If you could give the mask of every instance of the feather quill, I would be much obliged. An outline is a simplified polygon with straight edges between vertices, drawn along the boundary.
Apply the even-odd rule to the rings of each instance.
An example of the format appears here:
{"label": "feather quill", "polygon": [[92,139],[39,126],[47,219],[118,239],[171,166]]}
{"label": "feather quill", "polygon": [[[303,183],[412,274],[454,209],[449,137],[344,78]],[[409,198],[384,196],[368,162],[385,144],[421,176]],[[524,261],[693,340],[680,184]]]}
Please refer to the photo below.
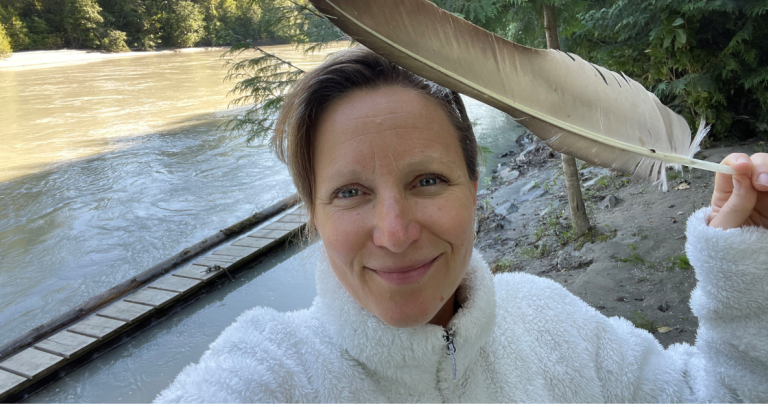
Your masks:
{"label": "feather quill", "polygon": [[691,132],[686,120],[661,103],[656,96],[627,76],[590,63],[575,55],[555,50],[533,49],[508,41],[443,10],[426,0],[309,0],[336,26],[362,44],[393,62],[425,78],[490,105],[509,114],[556,150],[576,157],[593,164],[662,182],[666,191],[666,166],[671,165],[680,169],[682,165],[713,171],[734,174],[729,166],[692,159],[708,129],[703,120],[695,138],[691,141]]}

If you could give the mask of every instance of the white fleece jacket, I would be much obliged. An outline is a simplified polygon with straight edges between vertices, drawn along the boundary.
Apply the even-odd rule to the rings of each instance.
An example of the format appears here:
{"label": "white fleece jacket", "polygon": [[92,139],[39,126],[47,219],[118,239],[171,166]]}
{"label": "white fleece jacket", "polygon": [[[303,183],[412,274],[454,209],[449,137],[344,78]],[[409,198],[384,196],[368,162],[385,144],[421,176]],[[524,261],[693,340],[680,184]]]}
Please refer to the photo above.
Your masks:
{"label": "white fleece jacket", "polygon": [[520,273],[505,273],[494,276],[476,251],[458,293],[462,305],[449,324],[454,352],[449,352],[448,333],[441,327],[429,324],[412,328],[391,328],[357,304],[343,288],[325,261],[316,268],[317,296],[310,309],[284,313],[261,307],[243,313],[210,347],[198,364],[188,365],[154,402],[167,403],[238,403],[287,402],[338,403],[461,402],[488,403],[506,402],[571,403],[768,402],[768,230],[753,227],[725,230],[710,228],[706,223],[709,208],[693,213],[688,222],[686,251],[699,281],[690,302],[700,324],[695,347],[680,343],[665,349],[647,332],[618,317],[607,318],[551,280]]}

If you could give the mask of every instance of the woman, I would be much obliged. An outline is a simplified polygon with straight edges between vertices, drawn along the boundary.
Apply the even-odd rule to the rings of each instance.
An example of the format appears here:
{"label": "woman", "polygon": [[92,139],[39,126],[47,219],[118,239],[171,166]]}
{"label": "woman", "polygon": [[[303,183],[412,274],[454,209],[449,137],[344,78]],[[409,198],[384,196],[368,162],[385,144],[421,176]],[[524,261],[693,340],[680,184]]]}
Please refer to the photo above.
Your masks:
{"label": "woman", "polygon": [[552,281],[526,274],[504,273],[494,277],[479,254],[472,249],[477,186],[477,145],[459,95],[407,72],[364,48],[339,52],[295,84],[279,117],[274,142],[278,156],[287,164],[327,254],[316,269],[317,297],[309,309],[285,314],[261,307],[248,311],[222,333],[197,364],[186,367],[156,401],[197,403],[272,402],[646,402],[768,402],[768,154],[733,154],[724,161],[739,173],[734,177],[718,174],[711,208],[699,210],[688,221],[687,253],[700,281],[690,303],[701,322],[695,347],[679,343],[666,350],[649,334],[621,318],[606,318]]}

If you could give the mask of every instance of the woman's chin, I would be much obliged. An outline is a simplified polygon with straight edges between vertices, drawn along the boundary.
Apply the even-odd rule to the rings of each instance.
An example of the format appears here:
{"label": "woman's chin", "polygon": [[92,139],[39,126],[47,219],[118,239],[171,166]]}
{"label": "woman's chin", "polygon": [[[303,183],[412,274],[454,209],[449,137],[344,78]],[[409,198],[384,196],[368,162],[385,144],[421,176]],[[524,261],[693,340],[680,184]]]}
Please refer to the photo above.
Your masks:
{"label": "woman's chin", "polygon": [[439,307],[431,307],[427,309],[421,307],[409,306],[405,308],[395,307],[375,313],[383,322],[390,326],[398,328],[407,328],[424,325],[431,321],[440,309]]}

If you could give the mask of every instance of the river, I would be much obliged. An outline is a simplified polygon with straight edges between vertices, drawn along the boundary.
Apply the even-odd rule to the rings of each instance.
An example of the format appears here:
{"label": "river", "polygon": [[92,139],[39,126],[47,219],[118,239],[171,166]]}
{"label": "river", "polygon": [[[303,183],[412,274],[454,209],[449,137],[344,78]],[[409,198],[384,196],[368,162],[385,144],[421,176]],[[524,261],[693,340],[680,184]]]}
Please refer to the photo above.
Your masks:
{"label": "river", "polygon": [[[233,84],[223,81],[226,70],[222,68],[221,50],[178,53],[161,53],[67,64],[0,71],[0,343],[4,343],[194,243],[296,191],[285,169],[263,144],[246,145],[244,136],[228,134],[218,126],[240,110],[227,110],[227,92]],[[174,376],[184,364],[197,359],[211,340],[243,310],[255,305],[247,291],[285,283],[286,276],[268,267],[255,275],[264,275],[248,283],[202,301],[186,313],[194,324],[175,317],[155,334],[176,338],[179,332],[206,331],[164,374]],[[511,141],[523,131],[507,116],[474,100],[467,100],[469,115],[474,124],[479,143],[497,154],[515,145]],[[314,290],[311,280],[301,297],[283,304],[269,296],[260,298],[259,304],[290,310],[310,305]],[[321,56],[306,57],[283,45],[267,48],[307,69],[322,60]],[[66,401],[117,400],[82,393],[83,389],[100,387],[81,385],[63,398],[41,399]],[[157,387],[135,387],[140,395],[119,400],[150,401]],[[128,360],[114,375],[105,378],[117,380],[133,365]],[[271,264],[297,262],[288,253]],[[492,153],[484,176],[497,161]],[[158,350],[147,353],[147,361],[155,361]],[[301,266],[303,277],[291,277],[305,281],[309,268]],[[87,370],[76,376],[88,380]]]}
{"label": "river", "polygon": [[[224,82],[222,50],[196,52],[143,54],[128,58],[100,60],[82,64],[0,71],[0,343],[6,342],[91,297],[161,261],[184,248],[294,192],[285,168],[260,144],[246,145],[243,136],[230,135],[217,127],[239,110],[227,110],[229,83]],[[305,57],[288,46],[269,47],[300,65],[315,65],[323,56]]]}

